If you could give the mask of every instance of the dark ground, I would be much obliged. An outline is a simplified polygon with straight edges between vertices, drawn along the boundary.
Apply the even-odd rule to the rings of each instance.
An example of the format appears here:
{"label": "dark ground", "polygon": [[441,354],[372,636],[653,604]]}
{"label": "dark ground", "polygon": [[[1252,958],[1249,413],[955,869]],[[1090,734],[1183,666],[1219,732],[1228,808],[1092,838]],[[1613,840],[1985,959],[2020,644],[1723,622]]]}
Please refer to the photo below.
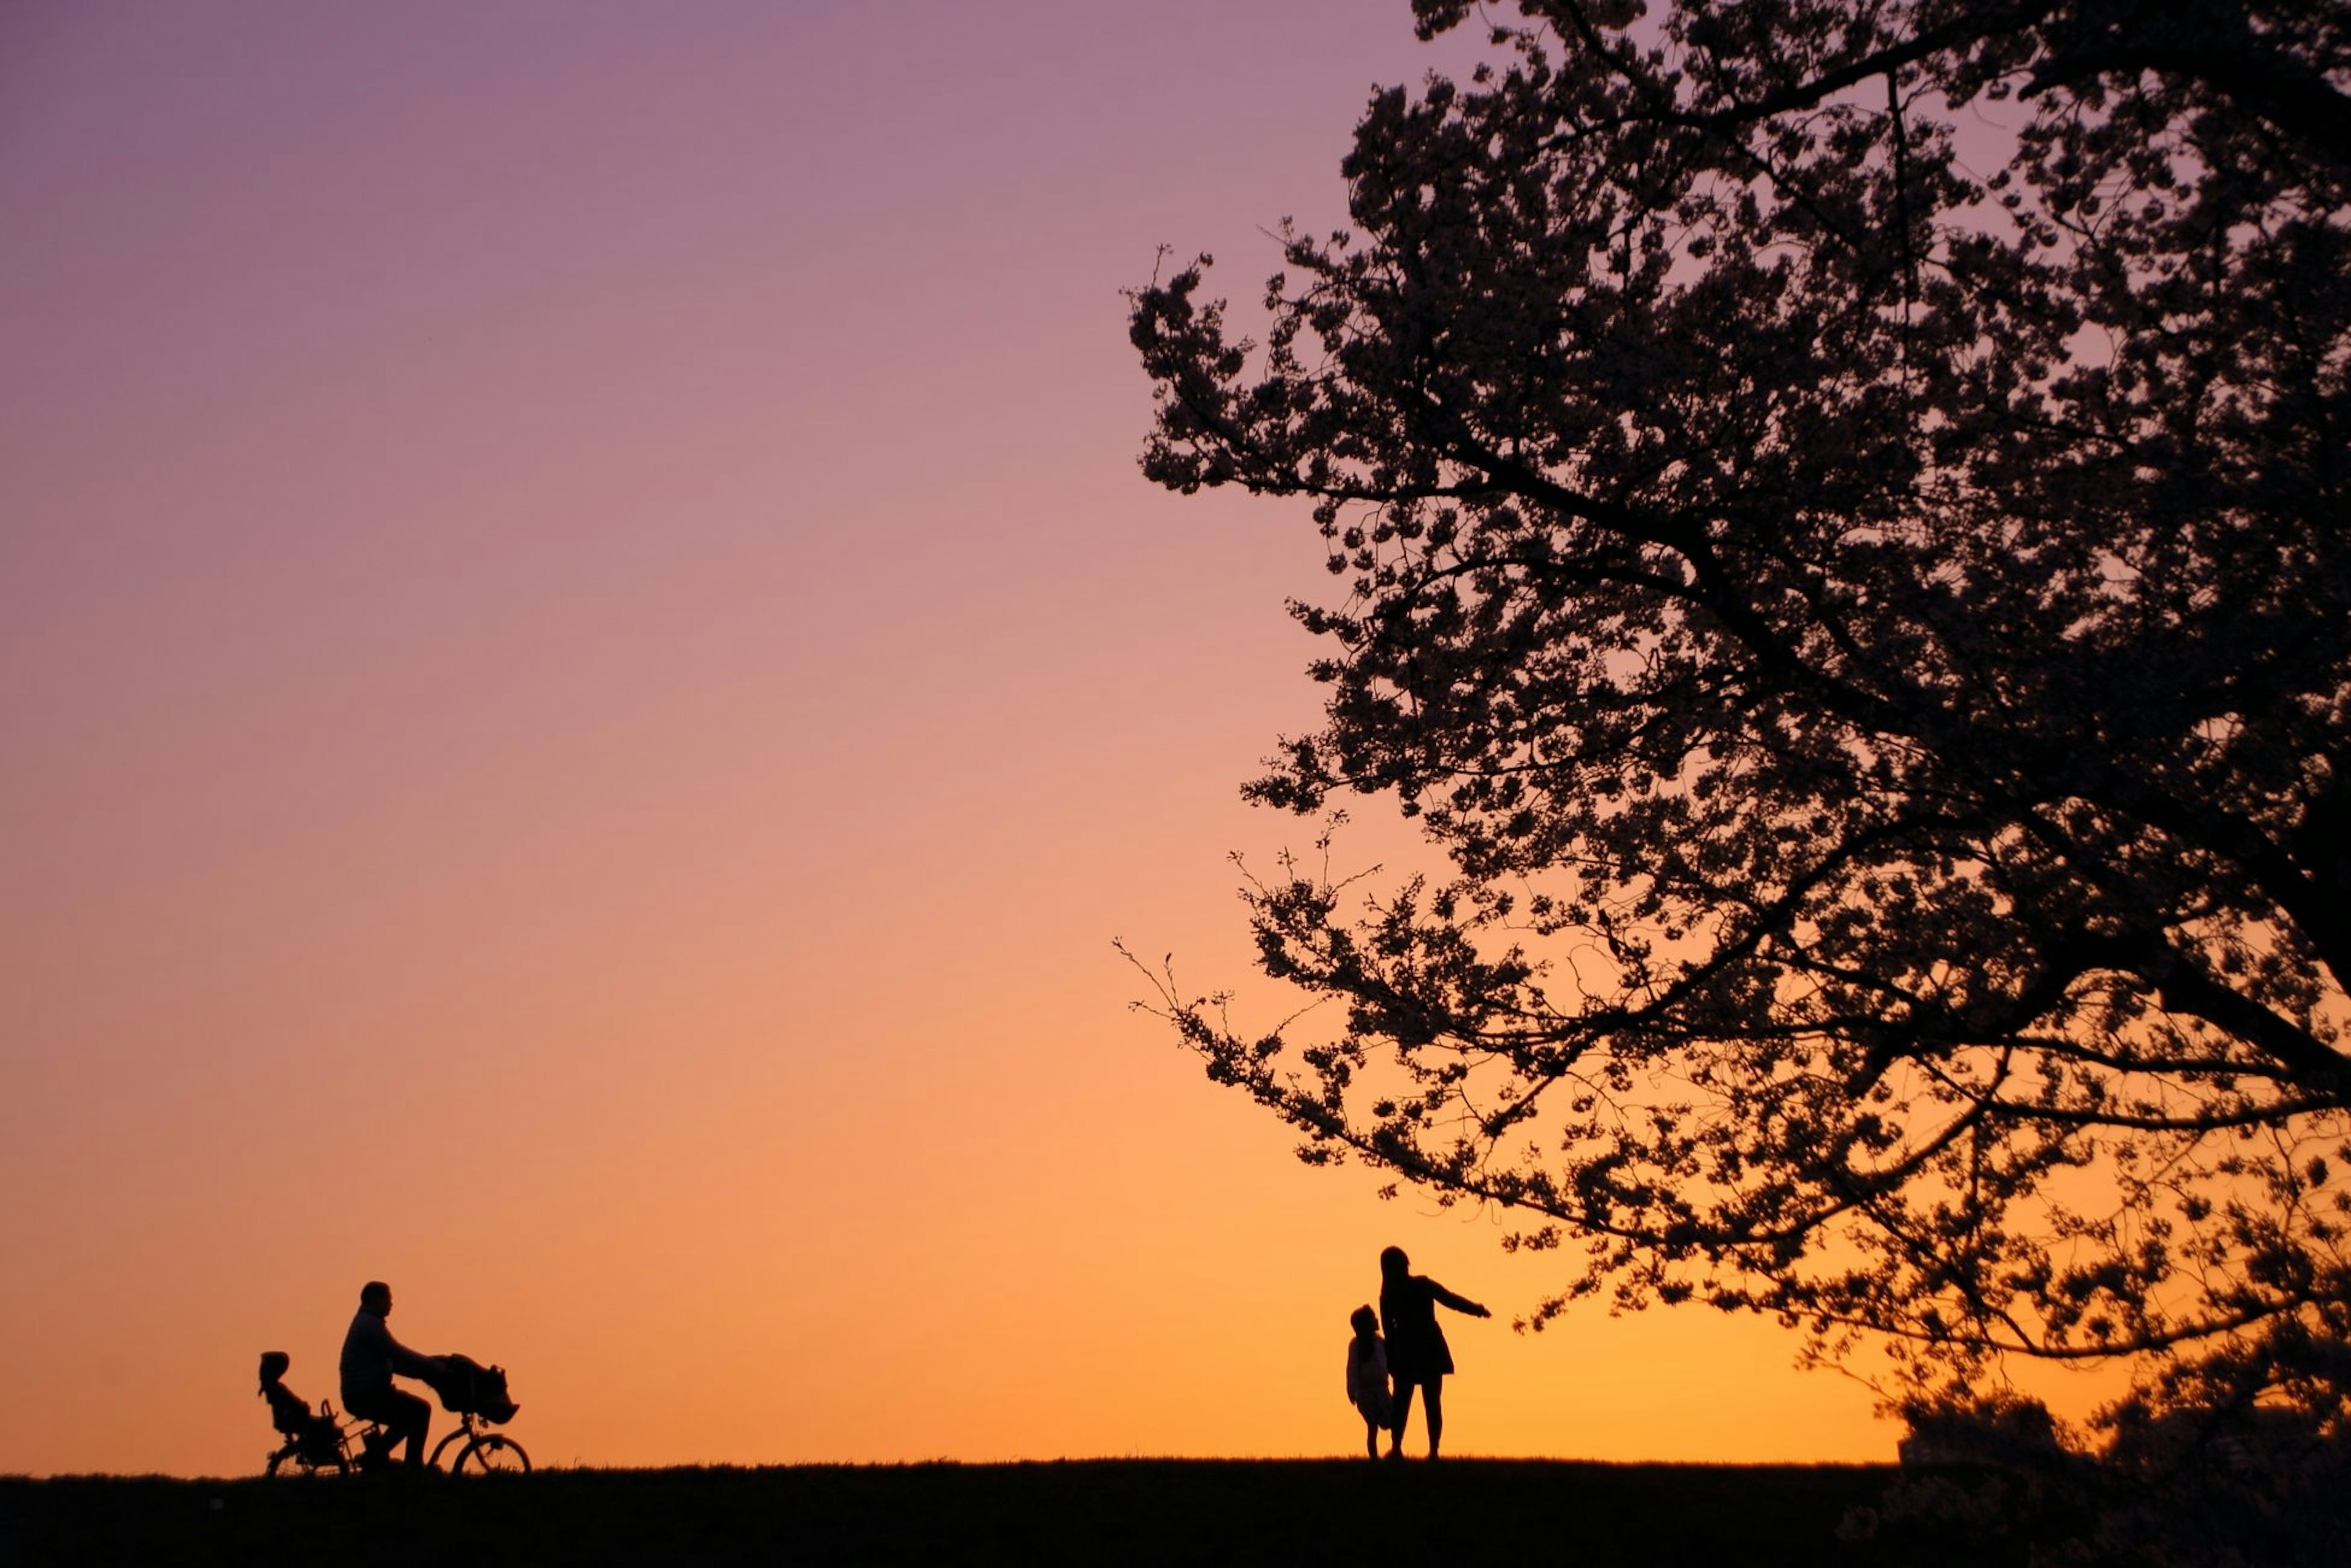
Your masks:
{"label": "dark ground", "polygon": [[854,1563],[1431,1564],[1724,1565],[1954,1564],[1994,1568],[2000,1559],[1955,1542],[1846,1542],[1836,1529],[1849,1510],[1875,1502],[1895,1474],[1886,1467],[1673,1466],[1453,1459],[1442,1463],[1126,1460],[1002,1465],[546,1471],[528,1476],[184,1480],[158,1478],[0,1479],[0,1568],[54,1564],[305,1564],[449,1568],[454,1564]]}

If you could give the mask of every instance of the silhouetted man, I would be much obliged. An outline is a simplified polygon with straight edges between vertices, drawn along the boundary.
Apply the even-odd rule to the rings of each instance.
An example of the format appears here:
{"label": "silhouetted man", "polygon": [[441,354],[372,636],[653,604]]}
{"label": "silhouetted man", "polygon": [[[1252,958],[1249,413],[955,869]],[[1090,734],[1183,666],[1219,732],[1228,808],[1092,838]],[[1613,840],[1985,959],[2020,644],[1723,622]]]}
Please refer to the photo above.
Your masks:
{"label": "silhouetted man", "polygon": [[393,1303],[389,1285],[372,1281],[361,1288],[359,1309],[350,1324],[341,1352],[340,1368],[343,1403],[348,1413],[377,1423],[386,1430],[385,1449],[407,1439],[406,1464],[413,1470],[423,1467],[431,1408],[427,1401],[392,1386],[394,1374],[421,1378],[438,1371],[441,1363],[402,1346],[391,1334],[385,1322]]}

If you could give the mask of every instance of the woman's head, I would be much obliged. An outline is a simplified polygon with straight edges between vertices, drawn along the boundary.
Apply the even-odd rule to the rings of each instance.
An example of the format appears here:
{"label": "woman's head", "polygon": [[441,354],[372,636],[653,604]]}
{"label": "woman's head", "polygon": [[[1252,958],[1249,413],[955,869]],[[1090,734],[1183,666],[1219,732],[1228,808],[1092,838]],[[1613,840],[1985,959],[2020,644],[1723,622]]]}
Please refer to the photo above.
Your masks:
{"label": "woman's head", "polygon": [[1383,1249],[1379,1257],[1380,1267],[1384,1279],[1394,1280],[1405,1278],[1408,1275],[1409,1262],[1406,1254],[1398,1247],[1391,1246]]}

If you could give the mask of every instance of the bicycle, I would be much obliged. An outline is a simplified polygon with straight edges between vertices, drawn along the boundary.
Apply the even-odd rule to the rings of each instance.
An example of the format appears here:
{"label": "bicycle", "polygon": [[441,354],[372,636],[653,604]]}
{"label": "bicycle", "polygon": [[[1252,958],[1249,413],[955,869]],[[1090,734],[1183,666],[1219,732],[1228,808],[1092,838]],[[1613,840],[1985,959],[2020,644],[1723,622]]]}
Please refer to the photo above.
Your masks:
{"label": "bicycle", "polygon": [[[267,1353],[262,1363],[263,1393],[270,1397],[273,1425],[284,1441],[265,1461],[265,1476],[274,1478],[283,1473],[348,1475],[355,1470],[392,1469],[393,1435],[374,1419],[342,1419],[329,1402],[321,1401],[315,1414],[282,1386],[287,1360],[282,1353]],[[457,1427],[444,1435],[430,1452],[426,1467],[438,1471],[454,1447],[447,1469],[450,1474],[528,1473],[532,1466],[526,1449],[511,1437],[489,1428],[483,1417],[502,1423],[518,1408],[507,1396],[503,1370],[454,1355],[443,1359],[446,1375],[435,1385],[444,1407],[459,1416]]]}
{"label": "bicycle", "polygon": [[[330,1445],[320,1429],[287,1435],[284,1443],[265,1460],[265,1475],[273,1478],[284,1473],[346,1475],[357,1471],[399,1468],[390,1450],[395,1439],[379,1422],[340,1419],[328,1402],[321,1402],[318,1418],[332,1428],[334,1436]],[[429,1453],[427,1468],[441,1470],[445,1455],[463,1439],[447,1467],[450,1474],[524,1474],[532,1469],[528,1451],[512,1437],[487,1428],[474,1412],[462,1413],[458,1427],[444,1436]]]}

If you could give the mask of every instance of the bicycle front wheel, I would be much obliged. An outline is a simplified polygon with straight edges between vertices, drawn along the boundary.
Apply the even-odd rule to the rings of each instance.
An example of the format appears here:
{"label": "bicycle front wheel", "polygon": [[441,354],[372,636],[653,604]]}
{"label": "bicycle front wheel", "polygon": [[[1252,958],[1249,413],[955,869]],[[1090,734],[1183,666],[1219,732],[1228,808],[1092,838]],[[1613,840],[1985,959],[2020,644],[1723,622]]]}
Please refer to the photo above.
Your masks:
{"label": "bicycle front wheel", "polygon": [[485,1434],[474,1439],[459,1455],[455,1469],[457,1473],[528,1473],[530,1469],[530,1459],[520,1445],[501,1435]]}

